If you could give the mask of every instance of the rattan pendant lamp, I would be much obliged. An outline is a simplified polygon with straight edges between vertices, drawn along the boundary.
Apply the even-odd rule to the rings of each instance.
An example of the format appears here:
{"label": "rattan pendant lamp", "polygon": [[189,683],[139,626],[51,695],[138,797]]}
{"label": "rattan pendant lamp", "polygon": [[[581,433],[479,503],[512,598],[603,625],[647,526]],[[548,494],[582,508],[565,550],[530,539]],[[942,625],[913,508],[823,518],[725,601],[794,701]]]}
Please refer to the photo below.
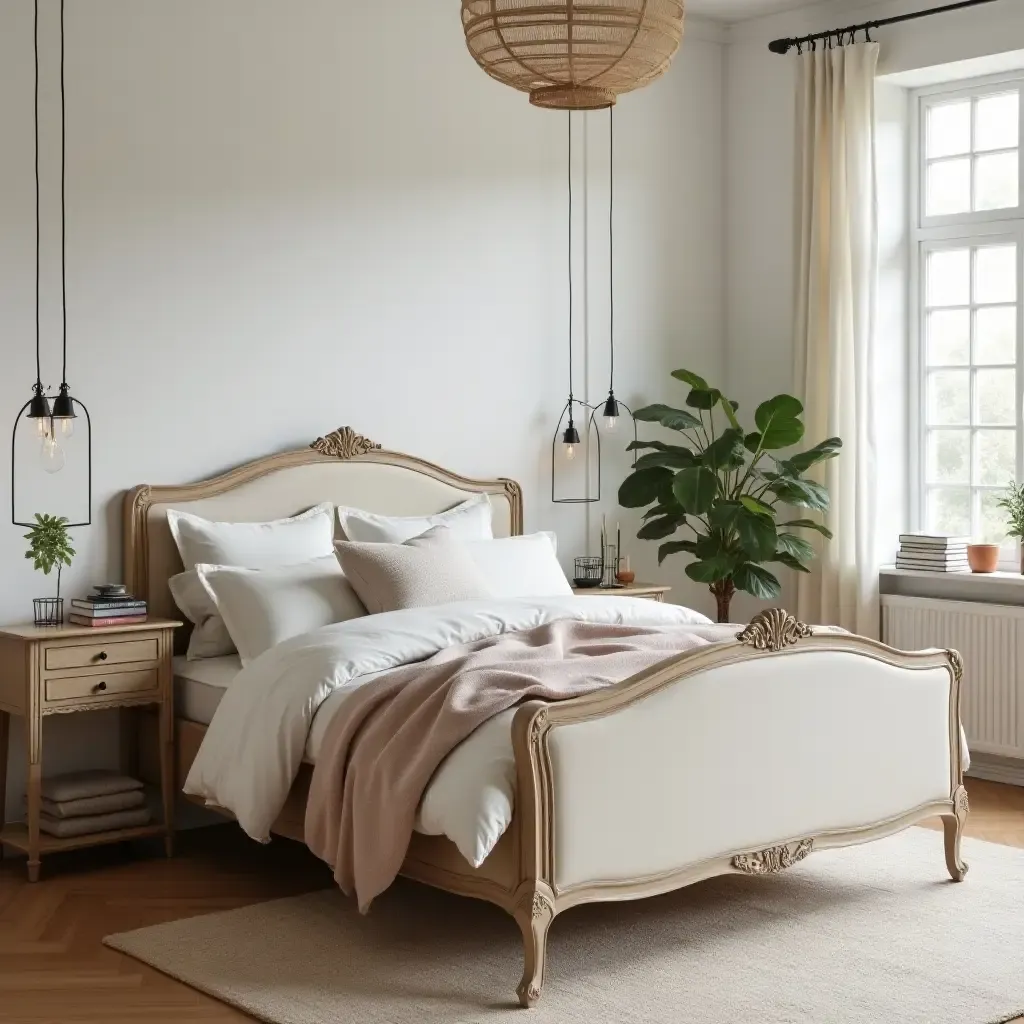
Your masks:
{"label": "rattan pendant lamp", "polygon": [[679,48],[683,34],[684,0],[462,0],[462,22],[469,51],[486,74],[528,95],[535,106],[564,110],[589,110],[614,106],[618,95],[640,88],[663,75]]}

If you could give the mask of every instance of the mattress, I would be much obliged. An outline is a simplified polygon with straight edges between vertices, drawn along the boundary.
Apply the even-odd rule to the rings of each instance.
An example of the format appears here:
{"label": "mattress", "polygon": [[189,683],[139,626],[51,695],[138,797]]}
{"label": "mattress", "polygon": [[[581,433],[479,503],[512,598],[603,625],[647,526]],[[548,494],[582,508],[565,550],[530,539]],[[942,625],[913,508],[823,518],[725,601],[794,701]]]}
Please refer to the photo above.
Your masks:
{"label": "mattress", "polygon": [[173,671],[175,686],[175,704],[177,717],[204,725],[209,725],[226,689],[242,668],[238,654],[208,659],[190,660],[183,656],[173,658]]}
{"label": "mattress", "polygon": [[[173,672],[175,684],[175,704],[177,717],[206,726],[210,724],[227,688],[241,670],[241,662],[238,654],[208,659],[190,660],[183,656],[173,658]],[[304,759],[314,764],[330,721],[342,706],[351,691],[337,691],[325,700],[315,715],[305,748]],[[374,675],[364,677],[370,682]]]}

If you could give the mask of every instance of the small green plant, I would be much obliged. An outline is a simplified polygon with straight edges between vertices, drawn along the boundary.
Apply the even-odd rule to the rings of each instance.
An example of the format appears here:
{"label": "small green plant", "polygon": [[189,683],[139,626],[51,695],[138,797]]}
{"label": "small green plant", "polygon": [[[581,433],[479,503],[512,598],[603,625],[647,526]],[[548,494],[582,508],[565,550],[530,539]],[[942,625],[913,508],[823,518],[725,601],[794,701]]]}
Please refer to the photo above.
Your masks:
{"label": "small green plant", "polygon": [[645,524],[638,533],[639,539],[662,540],[686,528],[693,538],[667,541],[659,548],[659,563],[671,554],[683,552],[695,557],[685,570],[690,579],[707,584],[717,600],[719,622],[728,622],[730,601],[737,589],[761,599],[775,599],[781,591],[780,581],[764,564],[775,563],[806,573],[815,552],[811,544],[793,531],[813,530],[830,539],[830,530],[813,518],[778,519],[788,505],[824,512],[830,507],[827,488],[804,476],[816,464],[838,457],[843,443],[838,437],[828,438],[806,451],[781,453],[803,440],[802,404],[792,396],[780,394],[759,405],[754,415],[756,430],[746,433],[736,416],[739,406],[690,370],[675,370],[672,376],[690,387],[685,410],[655,403],[634,413],[637,420],[656,423],[683,436],[684,446],[655,441],[631,442],[629,449],[648,449],[619,489],[619,503],[626,508],[653,506],[644,514]]}
{"label": "small green plant", "polygon": [[1006,512],[1007,520],[1007,535],[1018,538],[1024,538],[1024,483],[1019,485],[1011,481],[1008,486],[1006,495],[997,502],[997,506]]}
{"label": "small green plant", "polygon": [[62,566],[70,566],[76,553],[71,546],[66,517],[51,516],[37,513],[34,518],[36,523],[23,537],[30,542],[30,546],[24,557],[33,561],[35,569],[49,575],[57,567],[57,597],[60,598],[60,579]]}

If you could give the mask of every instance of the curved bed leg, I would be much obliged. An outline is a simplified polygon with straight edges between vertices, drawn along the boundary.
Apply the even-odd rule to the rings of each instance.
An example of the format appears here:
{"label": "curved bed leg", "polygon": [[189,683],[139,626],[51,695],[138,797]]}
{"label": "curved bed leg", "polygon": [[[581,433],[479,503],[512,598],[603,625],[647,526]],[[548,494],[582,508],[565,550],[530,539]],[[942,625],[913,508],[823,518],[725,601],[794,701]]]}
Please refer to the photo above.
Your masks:
{"label": "curved bed leg", "polygon": [[945,851],[947,867],[953,881],[962,882],[967,873],[969,867],[963,860],[961,854],[961,840],[969,809],[969,803],[966,789],[961,784],[953,795],[953,814],[943,816]]}
{"label": "curved bed leg", "polygon": [[554,903],[549,889],[541,883],[532,885],[518,900],[514,915],[522,931],[524,943],[524,972],[517,991],[521,1005],[525,1008],[532,1008],[540,998],[544,977],[548,932],[555,915]]}

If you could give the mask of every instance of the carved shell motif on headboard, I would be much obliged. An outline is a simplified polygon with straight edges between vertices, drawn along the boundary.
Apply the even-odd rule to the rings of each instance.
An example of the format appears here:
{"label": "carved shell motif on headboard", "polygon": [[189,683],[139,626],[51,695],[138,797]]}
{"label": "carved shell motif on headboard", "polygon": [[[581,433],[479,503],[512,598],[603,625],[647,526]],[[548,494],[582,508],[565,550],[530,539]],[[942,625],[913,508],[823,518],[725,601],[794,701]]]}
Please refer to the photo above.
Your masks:
{"label": "carved shell motif on headboard", "polygon": [[382,446],[355,432],[348,426],[344,426],[313,442],[310,447],[324,455],[341,459],[350,459],[382,448]]}

